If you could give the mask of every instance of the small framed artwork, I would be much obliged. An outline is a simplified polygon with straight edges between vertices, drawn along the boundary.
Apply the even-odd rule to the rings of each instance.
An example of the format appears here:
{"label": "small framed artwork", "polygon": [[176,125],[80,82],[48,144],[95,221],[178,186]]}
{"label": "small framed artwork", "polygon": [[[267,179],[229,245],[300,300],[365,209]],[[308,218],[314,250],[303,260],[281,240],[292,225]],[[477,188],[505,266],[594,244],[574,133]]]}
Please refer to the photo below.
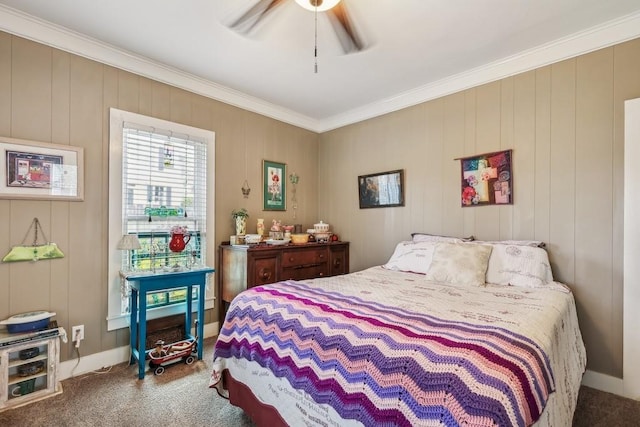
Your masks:
{"label": "small framed artwork", "polygon": [[488,205],[513,204],[512,149],[457,159],[461,161],[461,206],[466,207]]}
{"label": "small framed artwork", "polygon": [[358,176],[359,204],[361,209],[368,208],[391,207],[404,206],[404,170],[396,170],[366,175]]}
{"label": "small framed artwork", "polygon": [[83,149],[71,146],[0,137],[0,157],[2,161],[0,168],[0,198],[9,199],[28,199],[82,201],[84,197],[83,156]]}
{"label": "small framed artwork", "polygon": [[277,210],[282,211],[286,210],[286,183],[284,178],[286,177],[286,164],[265,160],[263,160],[263,210]]}

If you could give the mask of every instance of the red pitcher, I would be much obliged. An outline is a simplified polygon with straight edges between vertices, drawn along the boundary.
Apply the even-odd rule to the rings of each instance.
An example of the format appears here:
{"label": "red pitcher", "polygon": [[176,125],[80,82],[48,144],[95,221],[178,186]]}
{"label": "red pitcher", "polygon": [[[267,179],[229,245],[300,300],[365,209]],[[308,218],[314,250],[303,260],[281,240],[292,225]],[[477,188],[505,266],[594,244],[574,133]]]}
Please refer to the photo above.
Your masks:
{"label": "red pitcher", "polygon": [[169,249],[174,252],[182,252],[190,240],[190,234],[186,234],[178,232],[171,232],[171,240],[169,244]]}

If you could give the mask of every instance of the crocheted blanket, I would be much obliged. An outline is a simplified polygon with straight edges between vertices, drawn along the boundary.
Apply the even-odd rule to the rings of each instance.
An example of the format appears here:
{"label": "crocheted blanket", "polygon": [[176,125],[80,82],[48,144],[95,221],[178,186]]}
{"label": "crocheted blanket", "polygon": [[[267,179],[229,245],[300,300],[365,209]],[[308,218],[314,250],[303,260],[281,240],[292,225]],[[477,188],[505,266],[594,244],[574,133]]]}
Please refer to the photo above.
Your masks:
{"label": "crocheted blanket", "polygon": [[[242,293],[232,302],[215,347],[211,386],[219,385],[220,374],[232,358],[245,370],[259,365],[303,394],[307,400],[328,405],[344,420],[356,420],[366,425],[424,425],[529,426],[537,420],[555,386],[549,358],[539,344],[526,336],[490,322],[467,321],[464,315],[452,320],[440,316],[403,308],[403,304],[385,304],[376,296],[368,296],[366,291],[351,295],[300,282],[288,281],[249,289]],[[303,412],[302,398],[291,395],[292,401]],[[455,294],[458,290],[444,288],[436,292]],[[449,311],[463,310],[460,306]],[[276,388],[268,386],[276,394]]]}

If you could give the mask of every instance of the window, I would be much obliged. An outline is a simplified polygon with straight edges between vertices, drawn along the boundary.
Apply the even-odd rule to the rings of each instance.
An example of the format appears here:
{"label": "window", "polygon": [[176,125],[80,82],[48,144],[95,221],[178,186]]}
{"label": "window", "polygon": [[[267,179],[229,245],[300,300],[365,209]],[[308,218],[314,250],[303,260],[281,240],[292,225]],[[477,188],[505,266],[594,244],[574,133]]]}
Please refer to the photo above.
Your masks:
{"label": "window", "polygon": [[170,232],[141,232],[137,233],[142,249],[130,251],[126,256],[128,257],[125,261],[126,265],[131,265],[137,270],[147,271],[150,270],[161,270],[171,266],[191,267],[204,264],[202,261],[204,250],[200,231],[190,231],[188,241],[184,251],[178,253],[170,251],[169,246],[171,238]]}
{"label": "window", "polygon": [[[208,254],[207,247],[213,248],[213,239],[214,137],[213,132],[186,126],[111,108],[110,116],[109,217],[109,330],[127,326],[127,315],[129,308],[128,292],[118,272],[131,264],[136,270],[158,272],[203,265],[213,265],[213,256]],[[178,289],[148,295],[149,319],[184,311],[184,306],[171,306],[186,300],[186,290]],[[169,250],[170,231],[173,226],[187,227],[189,237],[185,250],[177,254]],[[120,252],[115,248],[122,234],[137,234],[141,244],[141,249]],[[213,307],[212,292],[207,292],[205,308]],[[194,293],[194,298],[203,297]]]}

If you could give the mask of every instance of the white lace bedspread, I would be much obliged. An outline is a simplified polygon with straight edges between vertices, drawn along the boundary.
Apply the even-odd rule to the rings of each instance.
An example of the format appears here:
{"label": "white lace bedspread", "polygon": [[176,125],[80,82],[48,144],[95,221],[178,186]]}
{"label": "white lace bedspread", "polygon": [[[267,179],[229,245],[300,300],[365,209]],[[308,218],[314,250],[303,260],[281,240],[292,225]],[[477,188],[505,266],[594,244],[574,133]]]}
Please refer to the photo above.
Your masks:
{"label": "white lace bedspread", "polygon": [[[581,380],[586,364],[586,354],[579,329],[573,296],[566,286],[556,282],[540,288],[525,288],[495,285],[480,287],[442,284],[426,281],[424,275],[385,270],[379,266],[342,276],[301,281],[301,283],[365,301],[396,307],[404,311],[426,314],[442,320],[497,327],[527,337],[548,357],[555,390],[550,395],[536,426],[562,426],[571,424]],[[246,358],[214,356],[214,365],[210,385],[221,390],[220,375],[223,369],[228,369],[234,378],[249,385],[256,396],[265,403],[275,406],[289,425],[363,425],[355,419],[345,420],[329,404],[317,404],[307,392],[293,387],[282,377],[275,377],[269,370]]]}

